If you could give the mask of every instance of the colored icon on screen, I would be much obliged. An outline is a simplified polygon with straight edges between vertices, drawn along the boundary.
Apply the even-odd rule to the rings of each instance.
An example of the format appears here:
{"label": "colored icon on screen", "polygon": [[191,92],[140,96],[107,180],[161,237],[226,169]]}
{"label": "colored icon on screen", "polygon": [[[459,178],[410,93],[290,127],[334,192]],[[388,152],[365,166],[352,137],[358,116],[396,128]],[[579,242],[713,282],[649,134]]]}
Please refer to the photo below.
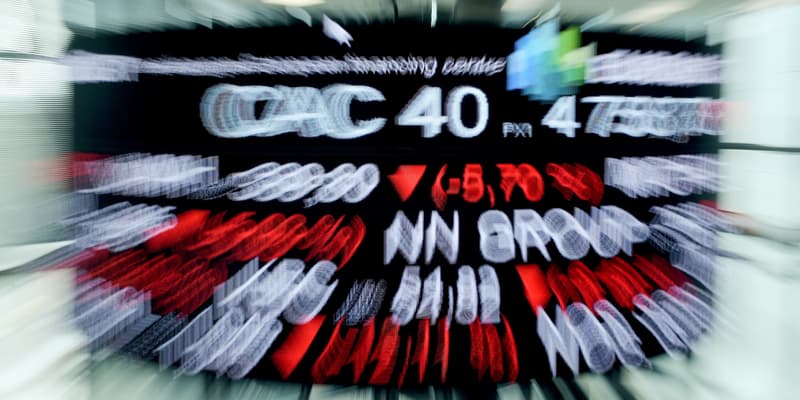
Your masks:
{"label": "colored icon on screen", "polygon": [[531,100],[552,101],[563,95],[574,94],[575,88],[583,84],[584,78],[586,61],[595,54],[595,44],[580,47],[581,38],[579,27],[571,27],[559,33],[559,20],[551,19],[532,30],[515,43],[515,50],[508,56],[507,90],[519,90]]}

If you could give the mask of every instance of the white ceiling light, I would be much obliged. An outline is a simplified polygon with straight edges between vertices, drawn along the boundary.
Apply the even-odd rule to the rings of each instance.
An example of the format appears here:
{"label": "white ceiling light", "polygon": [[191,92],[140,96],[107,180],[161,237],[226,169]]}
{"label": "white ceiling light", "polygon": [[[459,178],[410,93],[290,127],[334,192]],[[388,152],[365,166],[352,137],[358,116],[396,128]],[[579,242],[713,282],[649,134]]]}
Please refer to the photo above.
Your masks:
{"label": "white ceiling light", "polygon": [[731,8],[741,12],[752,12],[767,8],[793,3],[793,0],[749,0],[735,6]]}
{"label": "white ceiling light", "polygon": [[668,16],[690,8],[695,4],[695,1],[687,1],[675,0],[673,1],[660,1],[656,3],[645,5],[623,13],[612,21],[617,24],[632,25],[650,23],[664,19]]}
{"label": "white ceiling light", "polygon": [[433,27],[436,25],[438,13],[437,6],[437,0],[432,0],[431,7],[431,27]]}
{"label": "white ceiling light", "polygon": [[278,5],[296,7],[301,7],[317,5],[325,3],[325,0],[262,0],[263,3],[273,5]]}
{"label": "white ceiling light", "polygon": [[603,27],[613,19],[614,15],[614,9],[610,9],[605,12],[599,15],[588,20],[580,26],[580,32],[588,31],[594,29],[599,29]]}
{"label": "white ceiling light", "polygon": [[299,7],[286,6],[285,9],[289,15],[299,20],[304,22],[307,26],[312,26],[312,18],[310,14],[304,9]]}
{"label": "white ceiling light", "polygon": [[501,11],[506,12],[510,12],[533,11],[542,8],[549,0],[506,0],[501,8]]}

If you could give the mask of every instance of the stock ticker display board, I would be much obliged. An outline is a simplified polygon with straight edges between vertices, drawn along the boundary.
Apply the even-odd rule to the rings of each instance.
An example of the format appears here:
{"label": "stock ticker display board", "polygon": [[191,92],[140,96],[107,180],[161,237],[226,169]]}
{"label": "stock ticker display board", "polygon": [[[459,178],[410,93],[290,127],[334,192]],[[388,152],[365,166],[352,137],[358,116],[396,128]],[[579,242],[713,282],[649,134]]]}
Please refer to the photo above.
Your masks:
{"label": "stock ticker display board", "polygon": [[393,385],[490,383],[588,371],[605,372],[620,365],[647,366],[653,354],[688,352],[696,339],[712,328],[713,233],[723,225],[712,203],[718,187],[716,149],[720,123],[719,62],[714,50],[687,42],[583,32],[551,21],[529,31],[480,27],[348,26],[352,40],[342,44],[309,27],[175,31],[77,39],[67,60],[74,72],[75,191],[98,198],[98,209],[71,221],[87,256],[80,262],[78,315],[96,348],[107,347],[190,374],[204,371],[228,376],[308,382]]}

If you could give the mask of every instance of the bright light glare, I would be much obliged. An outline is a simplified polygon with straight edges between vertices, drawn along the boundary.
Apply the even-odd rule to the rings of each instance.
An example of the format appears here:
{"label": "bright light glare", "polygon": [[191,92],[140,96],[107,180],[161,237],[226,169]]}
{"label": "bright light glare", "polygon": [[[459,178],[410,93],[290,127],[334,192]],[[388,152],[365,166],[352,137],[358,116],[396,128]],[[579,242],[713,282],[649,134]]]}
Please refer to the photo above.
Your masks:
{"label": "bright light glare", "polygon": [[301,7],[317,5],[325,3],[325,0],[262,0],[263,3],[274,5],[292,6],[297,7]]}
{"label": "bright light glare", "polygon": [[541,0],[506,0],[502,6],[501,10],[505,12],[533,11],[543,6],[545,2]]}
{"label": "bright light glare", "polygon": [[694,5],[694,1],[690,0],[688,1],[663,1],[636,8],[620,15],[614,19],[615,23],[627,25],[632,25],[655,22],[668,16],[690,8]]}

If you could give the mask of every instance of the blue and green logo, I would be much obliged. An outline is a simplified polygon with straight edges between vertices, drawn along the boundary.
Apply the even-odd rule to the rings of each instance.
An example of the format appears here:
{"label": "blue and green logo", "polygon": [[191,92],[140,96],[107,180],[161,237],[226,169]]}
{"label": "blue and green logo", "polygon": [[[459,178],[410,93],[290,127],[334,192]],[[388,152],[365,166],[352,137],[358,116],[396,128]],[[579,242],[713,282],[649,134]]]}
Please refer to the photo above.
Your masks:
{"label": "blue and green logo", "polygon": [[571,27],[559,33],[559,20],[554,18],[536,27],[515,43],[515,51],[508,57],[507,72],[507,90],[519,90],[531,100],[552,101],[561,96],[574,94],[577,87],[583,85],[586,61],[595,54],[595,44],[580,47],[581,35],[578,27]]}

